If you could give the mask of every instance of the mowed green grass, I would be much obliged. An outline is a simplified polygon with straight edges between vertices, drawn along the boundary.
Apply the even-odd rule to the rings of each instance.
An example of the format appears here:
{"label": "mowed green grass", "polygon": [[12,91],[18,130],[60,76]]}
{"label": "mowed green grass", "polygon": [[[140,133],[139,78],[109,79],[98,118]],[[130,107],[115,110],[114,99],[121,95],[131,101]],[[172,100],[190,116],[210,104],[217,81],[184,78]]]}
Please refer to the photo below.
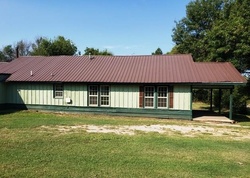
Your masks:
{"label": "mowed green grass", "polygon": [[58,114],[37,112],[21,111],[22,112],[4,113],[0,114],[0,177],[250,177],[250,140],[234,140],[224,137],[214,137],[209,135],[205,135],[197,137],[187,137],[180,134],[170,134],[148,133],[138,132],[135,136],[98,133],[87,133],[86,131],[62,133],[56,130],[47,130],[41,129],[42,125],[51,127],[61,125],[83,125],[87,124],[98,125],[139,125],[162,124],[174,124],[183,125],[188,124],[192,121],[184,121],[157,119],[126,117],[120,117],[100,115],[72,114]]}

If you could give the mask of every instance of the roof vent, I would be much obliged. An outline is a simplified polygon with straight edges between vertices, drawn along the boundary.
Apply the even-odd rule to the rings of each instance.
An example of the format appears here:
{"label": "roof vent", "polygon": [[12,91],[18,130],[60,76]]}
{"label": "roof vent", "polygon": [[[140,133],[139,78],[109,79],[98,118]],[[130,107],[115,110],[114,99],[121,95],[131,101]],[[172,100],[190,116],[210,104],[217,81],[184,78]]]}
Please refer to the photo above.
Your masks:
{"label": "roof vent", "polygon": [[30,74],[32,77],[33,75],[33,73],[31,69]]}

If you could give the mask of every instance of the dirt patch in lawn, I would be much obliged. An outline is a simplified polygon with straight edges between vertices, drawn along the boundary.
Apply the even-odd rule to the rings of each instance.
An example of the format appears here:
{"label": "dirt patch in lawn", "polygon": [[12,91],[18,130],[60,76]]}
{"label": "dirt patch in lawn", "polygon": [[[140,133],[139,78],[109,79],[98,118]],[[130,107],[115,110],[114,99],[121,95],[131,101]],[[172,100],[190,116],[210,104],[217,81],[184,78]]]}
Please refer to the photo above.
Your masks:
{"label": "dirt patch in lawn", "polygon": [[194,137],[202,135],[221,136],[225,136],[230,138],[239,140],[244,139],[250,139],[250,135],[249,128],[244,127],[237,125],[230,127],[222,127],[223,125],[219,127],[206,126],[188,125],[136,125],[114,126],[106,125],[102,126],[92,125],[78,125],[74,126],[52,126],[54,127],[46,126],[41,127],[43,131],[56,130],[64,134],[85,131],[89,133],[112,133],[122,135],[134,135],[140,133],[148,133],[152,132],[162,134],[166,134],[170,135],[174,134],[178,134],[189,137]]}

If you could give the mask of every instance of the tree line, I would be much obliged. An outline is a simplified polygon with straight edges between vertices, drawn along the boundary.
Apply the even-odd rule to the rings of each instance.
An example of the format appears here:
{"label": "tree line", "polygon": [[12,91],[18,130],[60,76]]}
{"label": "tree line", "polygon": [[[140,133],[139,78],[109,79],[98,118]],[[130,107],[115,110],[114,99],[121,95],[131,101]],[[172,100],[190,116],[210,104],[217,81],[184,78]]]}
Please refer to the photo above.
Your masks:
{"label": "tree line", "polygon": [[228,62],[233,63],[238,70],[242,71],[250,68],[250,0],[193,0],[186,7],[186,16],[176,23],[176,25],[173,31],[172,39],[175,45],[171,52],[172,53],[190,53],[196,61]]}
{"label": "tree line", "polygon": [[[222,62],[230,62],[241,72],[250,68],[250,0],[192,0],[186,7],[186,16],[176,23],[176,25],[173,31],[172,39],[175,44],[170,53],[175,54],[181,53],[182,54],[192,54],[195,61]],[[239,86],[234,88],[233,97],[234,102],[233,107],[234,111],[240,113],[247,113],[246,103],[250,96],[250,78],[246,86]],[[223,108],[228,108],[230,91],[228,90],[224,90],[220,101],[218,91],[217,89],[214,93],[214,105],[218,107],[219,103]],[[207,90],[202,90],[201,96],[205,96],[210,92]]]}
{"label": "tree line", "polygon": [[[16,58],[17,49],[20,56],[48,56],[69,55],[81,55],[81,52],[80,52],[72,41],[62,36],[59,36],[54,39],[49,39],[45,37],[37,37],[33,43],[27,42],[23,40],[19,41],[14,45],[10,45],[4,46],[0,52],[0,61],[4,61],[8,62]],[[93,48],[90,48],[86,47],[86,48],[83,55],[113,55],[112,53],[107,50],[101,50]]]}

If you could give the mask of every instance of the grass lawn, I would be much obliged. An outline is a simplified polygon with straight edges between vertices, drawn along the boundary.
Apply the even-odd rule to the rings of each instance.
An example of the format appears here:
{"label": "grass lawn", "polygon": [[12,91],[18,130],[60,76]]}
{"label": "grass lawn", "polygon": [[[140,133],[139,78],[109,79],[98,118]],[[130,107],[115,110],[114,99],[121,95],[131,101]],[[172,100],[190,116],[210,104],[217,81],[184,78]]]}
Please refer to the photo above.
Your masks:
{"label": "grass lawn", "polygon": [[[27,111],[21,111],[10,113],[0,113],[0,177],[250,177],[250,139],[237,140],[226,137],[216,137],[206,134],[194,137],[188,137],[180,133],[168,134],[150,133],[138,132],[134,135],[119,135],[111,133],[89,133],[84,130],[61,132],[55,129],[42,129],[47,127],[87,125],[97,125],[101,126],[106,125],[114,126],[127,125],[148,125],[157,124],[168,125],[172,124],[179,125],[185,125],[194,124],[203,126],[203,123],[192,123],[192,121],[186,121],[125,117],[108,116],[104,115],[72,114],[58,114]],[[245,131],[250,131],[250,127],[245,127],[241,129]]]}
{"label": "grass lawn", "polygon": [[210,104],[202,102],[193,102],[192,105],[193,103],[192,108],[194,110],[208,110],[210,108]]}

